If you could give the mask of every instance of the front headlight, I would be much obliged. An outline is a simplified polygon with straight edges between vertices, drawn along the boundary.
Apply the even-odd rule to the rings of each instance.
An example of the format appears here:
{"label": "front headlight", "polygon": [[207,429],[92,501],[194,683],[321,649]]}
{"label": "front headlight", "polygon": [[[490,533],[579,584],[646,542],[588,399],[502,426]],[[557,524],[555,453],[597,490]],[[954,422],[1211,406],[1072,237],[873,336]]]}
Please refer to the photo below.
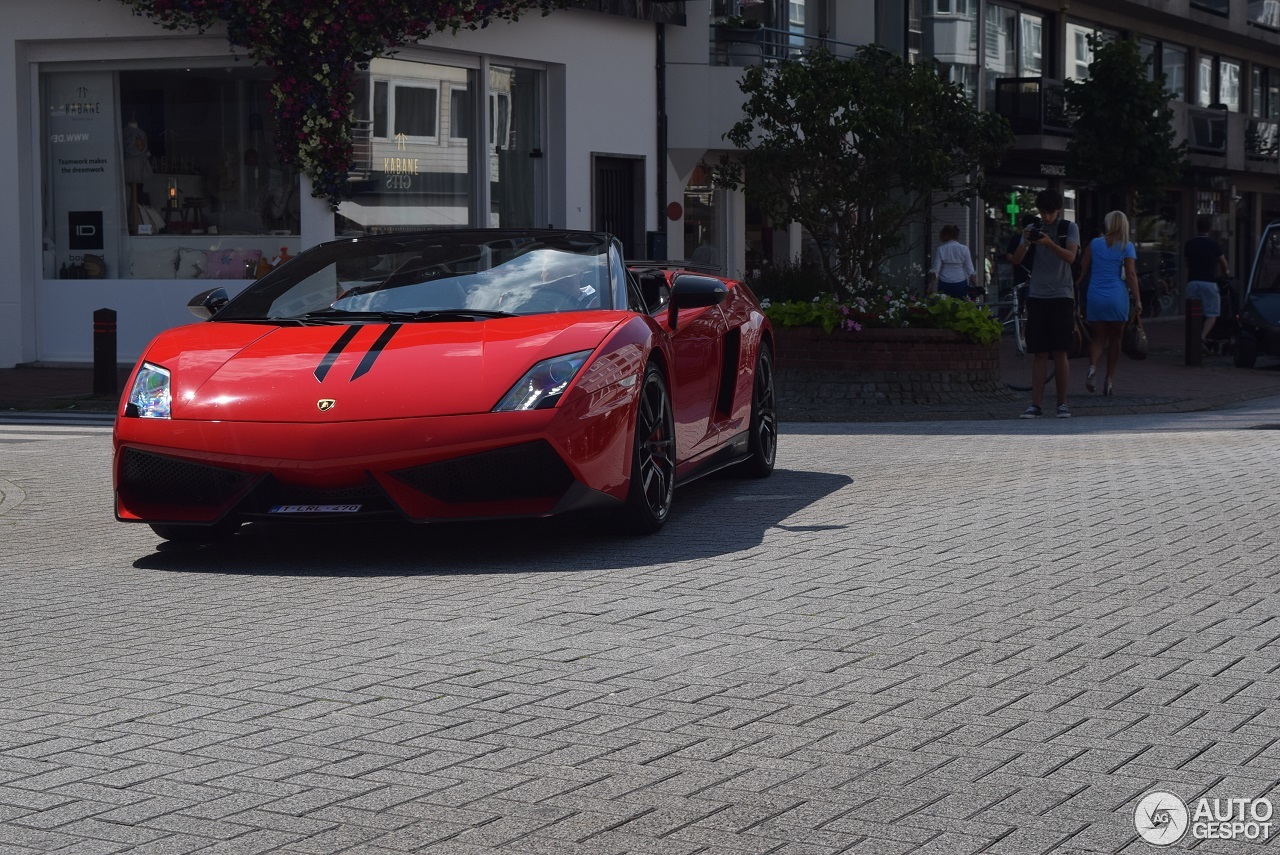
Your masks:
{"label": "front headlight", "polygon": [[125,414],[136,417],[169,419],[171,414],[170,373],[167,369],[148,363],[144,363],[137,374],[129,395]]}
{"label": "front headlight", "polygon": [[493,412],[527,411],[554,407],[568,386],[591,354],[591,349],[542,360],[532,367],[504,396],[494,408]]}

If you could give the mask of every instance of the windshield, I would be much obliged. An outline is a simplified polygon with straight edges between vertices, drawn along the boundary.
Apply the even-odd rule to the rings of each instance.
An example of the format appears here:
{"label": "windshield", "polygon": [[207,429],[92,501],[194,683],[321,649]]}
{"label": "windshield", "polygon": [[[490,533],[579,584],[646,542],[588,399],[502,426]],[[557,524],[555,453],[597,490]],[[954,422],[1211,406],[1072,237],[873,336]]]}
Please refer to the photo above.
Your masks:
{"label": "windshield", "polygon": [[1250,293],[1280,292],[1280,224],[1274,223],[1265,230],[1257,255],[1250,285]]}
{"label": "windshield", "polygon": [[448,231],[425,234],[370,237],[325,244],[304,253],[249,287],[219,312],[215,320],[342,321],[377,320],[389,316],[420,320],[467,319],[611,308],[607,237],[598,234],[566,232]]}

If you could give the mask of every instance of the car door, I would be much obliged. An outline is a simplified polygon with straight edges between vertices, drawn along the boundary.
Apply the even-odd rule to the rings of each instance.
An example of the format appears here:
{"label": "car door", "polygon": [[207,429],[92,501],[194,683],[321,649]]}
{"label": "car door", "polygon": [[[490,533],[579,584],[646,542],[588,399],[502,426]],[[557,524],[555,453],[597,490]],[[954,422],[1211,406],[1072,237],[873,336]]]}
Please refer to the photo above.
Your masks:
{"label": "car door", "polygon": [[719,432],[714,417],[721,376],[722,341],[726,327],[725,317],[719,305],[680,310],[676,316],[675,330],[671,325],[671,315],[668,305],[664,304],[650,312],[658,323],[669,335],[674,363],[671,367],[670,385],[675,423],[678,460],[689,460],[713,448]]}

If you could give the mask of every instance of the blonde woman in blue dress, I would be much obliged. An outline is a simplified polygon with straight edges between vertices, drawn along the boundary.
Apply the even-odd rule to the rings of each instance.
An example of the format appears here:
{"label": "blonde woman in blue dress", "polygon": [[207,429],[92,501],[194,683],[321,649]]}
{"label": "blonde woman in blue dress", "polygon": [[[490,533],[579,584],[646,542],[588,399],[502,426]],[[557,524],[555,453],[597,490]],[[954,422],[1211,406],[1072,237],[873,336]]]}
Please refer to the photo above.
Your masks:
{"label": "blonde woman in blue dress", "polygon": [[1091,325],[1090,363],[1086,377],[1086,387],[1089,392],[1097,391],[1097,365],[1105,349],[1107,356],[1103,395],[1113,395],[1113,380],[1121,349],[1121,341],[1124,327],[1130,316],[1130,305],[1140,315],[1141,305],[1136,268],[1136,251],[1133,243],[1129,241],[1129,222],[1122,211],[1111,211],[1104,219],[1105,236],[1092,239],[1083,253],[1081,277],[1076,283],[1077,293],[1087,281],[1086,319]]}

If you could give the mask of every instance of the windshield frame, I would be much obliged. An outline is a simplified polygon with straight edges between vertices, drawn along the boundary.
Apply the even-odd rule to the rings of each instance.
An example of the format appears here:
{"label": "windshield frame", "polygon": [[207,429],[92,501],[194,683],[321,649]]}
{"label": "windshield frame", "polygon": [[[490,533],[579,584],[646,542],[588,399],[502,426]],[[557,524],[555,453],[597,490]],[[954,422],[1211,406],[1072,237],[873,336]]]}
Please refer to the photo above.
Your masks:
{"label": "windshield frame", "polygon": [[613,267],[617,241],[603,233],[568,230],[441,229],[428,231],[359,237],[326,242],[304,251],[244,289],[210,319],[221,322],[320,322],[327,311],[349,323],[378,322],[386,316],[407,316],[404,320],[437,320],[453,311],[463,321],[511,315],[522,316],[568,311],[612,309],[619,305]]}

